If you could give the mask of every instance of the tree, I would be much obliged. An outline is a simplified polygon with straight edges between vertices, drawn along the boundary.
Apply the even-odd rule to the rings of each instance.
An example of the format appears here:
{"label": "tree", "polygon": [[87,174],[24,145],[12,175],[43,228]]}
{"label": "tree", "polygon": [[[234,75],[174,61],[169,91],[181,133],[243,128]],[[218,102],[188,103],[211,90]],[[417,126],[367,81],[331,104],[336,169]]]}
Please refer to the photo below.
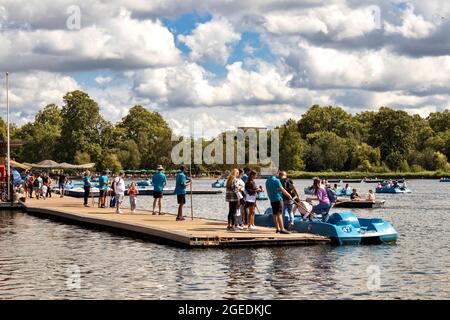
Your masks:
{"label": "tree", "polygon": [[436,132],[442,132],[446,131],[450,129],[450,111],[448,110],[444,110],[443,112],[439,112],[431,113],[427,119],[429,123],[431,128]]}
{"label": "tree", "polygon": [[352,115],[346,112],[342,109],[338,107],[326,106],[328,107],[322,107],[318,105],[314,105],[303,115],[298,123],[298,129],[301,134],[302,138],[306,138],[308,134],[314,133],[320,131],[327,131],[332,132],[341,137],[348,137],[352,136],[359,137],[359,126],[352,116]]}
{"label": "tree", "polygon": [[138,146],[134,140],[127,140],[119,147],[121,147],[117,155],[118,159],[123,167],[127,169],[137,169],[140,167],[141,159],[141,154],[139,150]]}
{"label": "tree", "polygon": [[358,145],[353,144],[353,149],[350,145],[348,150],[351,150],[350,161],[350,165],[348,169],[352,170],[357,168],[366,169],[363,171],[370,171],[371,168],[380,166],[381,159],[380,148],[374,148],[365,143]]}
{"label": "tree", "polygon": [[86,152],[76,151],[74,157],[74,163],[77,164],[83,164],[90,163],[91,161],[90,155]]}
{"label": "tree", "polygon": [[390,168],[397,168],[398,163],[407,158],[414,145],[415,132],[413,118],[405,112],[384,107],[382,107],[374,116],[372,120],[369,132],[369,141],[372,146],[380,148],[382,159],[385,159]]}
{"label": "tree", "polygon": [[125,129],[126,138],[135,141],[141,154],[141,167],[154,167],[158,164],[168,165],[171,163],[170,154],[172,144],[171,139],[172,133],[170,128],[167,123],[159,113],[146,110],[142,105],[135,105],[117,126]]}
{"label": "tree", "polygon": [[45,159],[53,159],[59,162],[59,151],[57,146],[61,136],[61,126],[62,122],[61,113],[61,109],[54,104],[50,104],[45,107],[36,114],[34,122],[23,125],[14,135],[24,143],[23,147],[18,150],[16,154],[21,160],[28,162],[38,162]]}
{"label": "tree", "polygon": [[69,162],[73,161],[77,151],[88,153],[93,160],[97,161],[102,154],[102,149],[100,145],[101,141],[101,132],[105,122],[99,112],[99,107],[97,103],[89,97],[89,95],[81,91],[77,90],[72,92],[67,93],[63,98],[65,104],[62,109],[62,126],[65,130],[62,130],[59,145],[60,155],[63,160]]}
{"label": "tree", "polygon": [[348,147],[345,139],[337,136],[334,132],[318,132],[307,135],[307,142],[309,146],[307,150],[306,164],[307,168],[313,171],[329,169],[337,171],[344,169],[346,163],[348,159]]}
{"label": "tree", "polygon": [[280,128],[280,148],[279,152],[280,160],[280,167],[284,170],[294,170],[299,171],[304,170],[305,166],[303,159],[304,157],[305,143],[297,129],[296,123],[292,121],[288,122],[288,123]]}

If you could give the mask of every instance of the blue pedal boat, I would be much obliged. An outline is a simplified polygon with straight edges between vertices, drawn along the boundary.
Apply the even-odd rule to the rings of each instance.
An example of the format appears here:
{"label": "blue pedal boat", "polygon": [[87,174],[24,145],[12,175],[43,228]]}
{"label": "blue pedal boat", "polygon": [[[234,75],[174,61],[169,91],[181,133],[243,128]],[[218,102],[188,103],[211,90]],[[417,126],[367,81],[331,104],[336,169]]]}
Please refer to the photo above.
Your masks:
{"label": "blue pedal boat", "polygon": [[[325,223],[320,220],[308,221],[303,221],[300,216],[295,216],[294,225],[292,230],[297,232],[314,234],[324,236],[329,238],[333,244],[342,245],[379,244],[394,242],[398,239],[398,234],[390,223],[380,218],[359,218],[354,214],[350,212],[337,212],[330,215]],[[255,215],[255,226],[274,227],[272,209],[268,208],[264,214]],[[284,225],[288,226],[288,216],[284,215]]]}
{"label": "blue pedal boat", "polygon": [[260,200],[268,200],[268,197],[266,193],[264,192],[260,192],[257,194],[257,198],[255,199]]}
{"label": "blue pedal boat", "polygon": [[136,186],[141,187],[145,187],[152,186],[152,181],[149,179],[148,179],[141,181],[137,181],[136,184]]}
{"label": "blue pedal boat", "polygon": [[224,188],[225,186],[225,180],[217,180],[216,182],[212,183],[212,188]]}
{"label": "blue pedal boat", "polygon": [[450,182],[450,178],[442,178],[441,177],[440,182]]}
{"label": "blue pedal boat", "polygon": [[393,187],[389,187],[383,186],[381,187],[377,187],[375,191],[377,193],[394,194],[407,193],[411,193],[411,191],[409,188],[399,187],[395,188]]}
{"label": "blue pedal boat", "polygon": [[346,188],[338,188],[336,191],[336,196],[350,196],[352,193],[352,189],[350,188],[344,189]]}

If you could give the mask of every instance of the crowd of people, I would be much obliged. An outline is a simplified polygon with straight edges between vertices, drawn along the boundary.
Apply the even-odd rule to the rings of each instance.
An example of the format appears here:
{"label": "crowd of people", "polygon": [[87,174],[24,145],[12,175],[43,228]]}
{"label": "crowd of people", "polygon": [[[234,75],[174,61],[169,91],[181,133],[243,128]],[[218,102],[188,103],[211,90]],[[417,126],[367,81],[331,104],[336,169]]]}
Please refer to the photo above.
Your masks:
{"label": "crowd of people", "polygon": [[[320,213],[325,221],[333,202],[337,200],[334,192],[321,183],[320,179],[314,179],[314,192],[319,203],[313,206],[309,201],[302,200],[294,185],[293,181],[288,177],[286,171],[278,171],[266,179],[265,186],[270,202],[275,226],[277,233],[286,234],[290,232],[284,227],[284,217],[285,213],[289,218],[288,229],[293,228],[295,215],[298,211],[304,221],[313,219]],[[255,210],[259,210],[257,206],[257,194],[264,191],[263,186],[257,186],[255,181],[256,177],[256,172],[247,168],[242,169],[232,169],[226,181],[226,201],[229,205],[227,231],[238,232],[245,229],[250,230],[256,229],[255,222]]]}

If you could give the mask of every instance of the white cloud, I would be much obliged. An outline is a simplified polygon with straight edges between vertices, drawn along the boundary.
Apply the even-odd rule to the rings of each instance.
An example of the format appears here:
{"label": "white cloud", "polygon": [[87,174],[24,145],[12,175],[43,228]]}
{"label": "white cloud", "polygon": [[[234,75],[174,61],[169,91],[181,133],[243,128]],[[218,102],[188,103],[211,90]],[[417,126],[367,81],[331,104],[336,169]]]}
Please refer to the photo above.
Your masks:
{"label": "white cloud", "polygon": [[99,84],[104,84],[108,83],[112,81],[112,77],[106,76],[108,77],[98,76],[95,79],[95,81]]}
{"label": "white cloud", "polygon": [[270,13],[266,15],[264,25],[268,32],[279,34],[308,34],[321,33],[330,35],[338,40],[360,36],[379,28],[377,24],[379,22],[374,15],[373,11],[373,7],[369,5],[354,9],[341,5],[334,4],[329,6],[311,8],[306,10],[294,11],[289,12],[285,11]]}
{"label": "white cloud", "polygon": [[225,64],[231,52],[231,44],[240,40],[240,34],[236,33],[232,24],[222,17],[216,17],[206,23],[200,24],[194,29],[190,35],[179,35],[178,40],[186,44],[191,49],[190,58],[194,61],[205,60]]}
{"label": "white cloud", "polygon": [[436,28],[436,24],[429,21],[426,21],[422,15],[415,15],[413,6],[408,6],[403,12],[401,25],[394,25],[388,22],[384,22],[384,29],[387,34],[399,34],[407,38],[422,38],[427,36]]}
{"label": "white cloud", "polygon": [[[181,59],[179,50],[175,47],[174,38],[170,31],[158,21],[132,19],[129,12],[123,9],[116,16],[97,25],[86,26],[78,30],[59,29],[55,30],[40,29],[34,30],[5,30],[1,35],[3,44],[0,50],[0,67],[7,67],[11,70],[23,70],[36,69],[58,71],[64,70],[97,69],[103,68],[118,69],[125,69],[173,65],[179,63]],[[17,52],[21,52],[21,59],[15,59]]]}
{"label": "white cloud", "polygon": [[[9,78],[10,88],[10,108],[13,121],[19,124],[32,120],[37,111],[46,105],[52,103],[62,105],[63,101],[63,97],[66,93],[80,88],[79,84],[71,77],[61,74],[42,72],[35,72],[30,74],[22,73],[11,73]],[[0,100],[5,102],[5,90],[0,90]],[[2,102],[1,109],[6,108]],[[2,83],[4,80],[4,76],[2,76]],[[2,113],[4,114],[4,109]]]}

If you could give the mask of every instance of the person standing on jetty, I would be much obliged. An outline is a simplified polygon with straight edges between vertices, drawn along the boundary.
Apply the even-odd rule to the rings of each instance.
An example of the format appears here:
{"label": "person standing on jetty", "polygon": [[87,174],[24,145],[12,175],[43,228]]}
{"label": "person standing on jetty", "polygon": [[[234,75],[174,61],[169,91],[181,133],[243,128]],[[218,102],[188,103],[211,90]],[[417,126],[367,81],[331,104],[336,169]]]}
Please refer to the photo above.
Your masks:
{"label": "person standing on jetty", "polygon": [[86,207],[90,206],[88,204],[88,199],[90,194],[91,188],[91,181],[90,172],[87,170],[84,174],[83,180],[84,196],[84,206]]}
{"label": "person standing on jetty", "polygon": [[242,196],[239,190],[239,169],[232,169],[227,179],[226,184],[226,196],[225,200],[229,205],[227,230],[237,232],[241,230],[238,227],[238,222],[236,221],[237,217],[236,215],[239,203]]}
{"label": "person standing on jetty", "polygon": [[139,193],[138,189],[135,182],[132,182],[129,187],[128,192],[130,203],[131,213],[135,213],[136,212],[137,202],[137,196]]}
{"label": "person standing on jetty", "polygon": [[187,168],[184,166],[180,166],[180,170],[177,174],[176,179],[176,184],[174,193],[177,195],[178,211],[176,219],[176,221],[184,221],[185,219],[183,216],[183,207],[186,202],[186,187],[191,184],[192,181],[190,179],[188,180],[185,173]]}
{"label": "person standing on jetty", "polygon": [[125,193],[125,183],[123,178],[124,174],[124,172],[120,172],[118,176],[116,176],[112,183],[112,188],[115,194],[116,202],[116,211],[117,215],[122,213],[121,208]]}
{"label": "person standing on jetty", "polygon": [[60,196],[61,198],[64,197],[65,189],[65,185],[67,182],[67,178],[63,171],[62,171],[60,175],[59,174],[58,183]]}
{"label": "person standing on jetty", "polygon": [[32,198],[33,198],[33,192],[35,177],[33,173],[31,172],[28,178],[28,183],[29,197]]}
{"label": "person standing on jetty", "polygon": [[157,173],[154,174],[152,178],[152,183],[154,188],[153,193],[153,199],[154,197],[153,206],[153,215],[156,215],[155,211],[156,203],[158,202],[159,215],[161,215],[163,194],[164,187],[166,186],[167,180],[166,176],[163,172],[164,169],[162,165],[158,165],[156,169]]}
{"label": "person standing on jetty", "polygon": [[101,208],[105,208],[106,206],[106,199],[108,188],[108,183],[109,179],[107,174],[106,171],[103,171],[101,176],[100,176],[98,180],[99,186],[99,207]]}
{"label": "person standing on jetty", "polygon": [[283,220],[283,195],[285,195],[288,200],[292,200],[292,196],[284,189],[280,180],[277,175],[277,172],[274,171],[273,175],[266,180],[266,188],[271,204],[274,222],[276,229],[276,233],[289,234],[290,232],[284,229]]}
{"label": "person standing on jetty", "polygon": [[255,217],[256,201],[258,192],[263,192],[262,187],[257,187],[257,186],[254,180],[256,179],[256,172],[252,170],[249,173],[247,181],[245,184],[246,196],[246,202],[245,206],[248,211],[248,218],[247,223],[249,231],[256,229],[254,222],[255,221]]}
{"label": "person standing on jetty", "polygon": [[37,176],[35,180],[34,181],[34,187],[36,198],[37,199],[38,199],[40,198],[40,194],[43,182],[41,175],[42,174],[37,174]]}

